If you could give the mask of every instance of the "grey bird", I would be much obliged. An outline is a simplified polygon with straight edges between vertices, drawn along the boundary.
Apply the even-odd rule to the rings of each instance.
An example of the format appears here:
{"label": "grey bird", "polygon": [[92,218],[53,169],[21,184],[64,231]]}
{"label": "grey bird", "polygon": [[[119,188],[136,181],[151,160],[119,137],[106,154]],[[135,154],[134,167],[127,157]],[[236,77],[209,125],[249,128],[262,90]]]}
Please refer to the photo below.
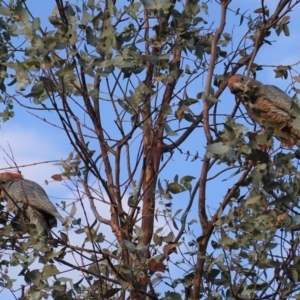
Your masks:
{"label": "grey bird", "polygon": [[27,219],[31,223],[35,224],[39,223],[48,233],[52,228],[57,226],[57,218],[63,225],[65,221],[52,203],[44,190],[40,185],[33,181],[25,179],[20,174],[16,173],[5,172],[0,174],[0,191],[1,189],[0,198],[7,200],[7,211],[19,216],[23,219]]}

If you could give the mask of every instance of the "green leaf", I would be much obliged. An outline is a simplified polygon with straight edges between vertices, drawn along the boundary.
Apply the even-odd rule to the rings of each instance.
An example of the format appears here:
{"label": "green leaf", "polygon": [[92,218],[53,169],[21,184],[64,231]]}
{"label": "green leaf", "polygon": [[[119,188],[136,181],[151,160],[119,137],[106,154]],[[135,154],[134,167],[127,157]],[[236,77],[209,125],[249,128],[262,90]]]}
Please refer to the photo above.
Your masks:
{"label": "green leaf", "polygon": [[15,9],[14,14],[19,16],[21,20],[20,21],[21,24],[24,25],[28,23],[29,18],[29,14],[27,10],[22,6],[22,2],[20,1],[18,1],[18,3]]}
{"label": "green leaf", "polygon": [[134,244],[133,244],[127,240],[124,240],[124,245],[128,250],[129,252],[134,253],[135,249],[136,248]]}
{"label": "green leaf", "polygon": [[41,274],[39,270],[33,270],[27,273],[25,277],[30,280],[28,281],[32,283],[37,286],[41,285],[40,284],[40,281],[42,278]]}
{"label": "green leaf", "polygon": [[214,143],[207,146],[207,150],[212,153],[214,154],[221,155],[227,153],[230,149],[231,148],[230,146],[225,144],[222,142],[217,142],[219,143]]}
{"label": "green leaf", "polygon": [[42,279],[47,279],[51,276],[56,275],[60,273],[56,266],[53,264],[48,265],[44,266],[42,273]]}
{"label": "green leaf", "polygon": [[193,176],[187,175],[183,177],[182,177],[180,181],[181,184],[190,183],[192,180],[197,179]]}
{"label": "green leaf", "polygon": [[165,130],[168,136],[176,136],[179,134],[175,132],[170,128],[170,127],[166,121],[164,124],[164,126]]}
{"label": "green leaf", "polygon": [[126,102],[126,101],[119,99],[117,101],[120,106],[127,112],[132,115],[135,115],[136,113],[136,112],[133,108],[133,107],[128,105]]}
{"label": "green leaf", "polygon": [[73,74],[73,72],[74,66],[68,63],[66,64],[65,64],[64,68],[56,72],[56,75],[60,77],[66,77]]}
{"label": "green leaf", "polygon": [[294,282],[297,283],[298,281],[299,276],[298,272],[296,268],[290,268],[291,274]]}
{"label": "green leaf", "polygon": [[60,231],[60,235],[62,240],[66,245],[68,242],[68,237],[65,233],[61,232]]}
{"label": "green leaf", "polygon": [[254,224],[249,222],[245,222],[241,223],[239,227],[241,227],[239,228],[245,232],[250,233],[252,233],[254,229]]}
{"label": "green leaf", "polygon": [[179,230],[178,226],[177,225],[177,224],[174,219],[172,221],[173,225],[176,230]]}
{"label": "green leaf", "polygon": [[32,88],[31,91],[31,93],[36,94],[42,92],[44,88],[44,82],[42,81],[38,81],[40,82],[35,83]]}
{"label": "green leaf", "polygon": [[82,8],[82,21],[81,19],[82,24],[86,25],[87,24],[92,21],[93,18],[91,14],[88,13],[88,8],[84,2],[83,1]]}
{"label": "green leaf", "polygon": [[32,27],[34,31],[37,31],[40,27],[40,18],[38,17],[36,18],[34,18],[32,22]]}
{"label": "green leaf", "polygon": [[92,28],[88,26],[86,29],[86,38],[87,44],[92,45],[90,46],[96,47],[100,42],[99,38],[94,35]]}
{"label": "green leaf", "polygon": [[173,232],[169,232],[169,234],[168,235],[163,237],[163,241],[167,243],[169,243],[173,242],[175,237]]}
{"label": "green leaf", "polygon": [[138,202],[138,200],[135,196],[131,195],[128,199],[128,206],[131,207],[136,207]]}
{"label": "green leaf", "polygon": [[184,119],[187,121],[192,123],[195,122],[195,118],[189,113],[185,113],[184,115]]}
{"label": "green leaf", "polygon": [[185,189],[182,185],[181,185],[177,183],[171,183],[169,184],[168,185],[168,189],[171,193],[175,194],[180,193],[186,190]]}
{"label": "green leaf", "polygon": [[287,24],[283,24],[282,26],[284,34],[286,35],[284,36],[290,36],[290,33],[289,28]]}
{"label": "green leaf", "polygon": [[93,9],[95,4],[94,1],[95,0],[88,0],[87,7],[91,9]]}
{"label": "green leaf", "polygon": [[215,103],[218,102],[218,99],[212,96],[205,96],[204,99],[205,102]]}
{"label": "green leaf", "polygon": [[6,16],[10,16],[12,13],[11,9],[7,7],[1,6],[0,7],[0,14]]}
{"label": "green leaf", "polygon": [[103,295],[104,298],[111,298],[121,290],[121,288],[110,288],[112,289],[108,289]]}
{"label": "green leaf", "polygon": [[264,12],[264,8],[262,7],[259,8],[255,10],[254,9],[254,13],[258,13],[259,14]]}
{"label": "green leaf", "polygon": [[251,205],[255,204],[260,200],[261,196],[254,196],[256,197],[252,197],[246,200],[246,205]]}
{"label": "green leaf", "polygon": [[181,295],[179,293],[173,292],[166,292],[165,295],[164,300],[182,300]]}
{"label": "green leaf", "polygon": [[173,220],[182,210],[183,209],[178,209],[175,213],[173,217]]}
{"label": "green leaf", "polygon": [[70,216],[71,218],[75,216],[77,209],[77,208],[74,202],[73,201],[72,207],[70,212]]}

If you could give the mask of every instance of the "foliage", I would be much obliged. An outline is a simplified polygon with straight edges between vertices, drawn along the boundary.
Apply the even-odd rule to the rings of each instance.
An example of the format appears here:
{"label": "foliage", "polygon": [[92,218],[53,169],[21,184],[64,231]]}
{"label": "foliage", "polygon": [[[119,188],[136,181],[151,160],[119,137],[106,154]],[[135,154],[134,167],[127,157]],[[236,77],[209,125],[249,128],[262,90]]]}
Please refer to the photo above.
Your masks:
{"label": "foliage", "polygon": [[[300,1],[282,0],[269,9],[260,0],[254,12],[243,7],[232,9],[234,1],[226,0],[204,2],[151,0],[120,2],[112,1],[53,1],[53,10],[46,19],[44,14],[34,14],[29,1],[0,1],[0,88],[2,92],[2,122],[19,117],[28,110],[41,122],[46,122],[51,130],[60,130],[65,133],[65,143],[71,143],[73,152],[57,164],[57,172],[51,179],[65,184],[77,199],[70,207],[67,199],[59,204],[69,222],[69,226],[53,232],[51,238],[45,238],[36,226],[14,216],[6,216],[3,202],[1,219],[1,272],[0,285],[12,291],[20,299],[38,299],[51,297],[55,299],[268,299],[299,298],[300,269],[299,264],[299,177],[298,162],[300,155],[298,151],[277,148],[270,132],[252,136],[256,126],[241,112],[243,108],[229,99],[222,98],[229,78],[239,71],[256,76],[267,67],[254,62],[258,53],[265,47],[272,49],[273,40],[290,36],[290,14]],[[297,66],[272,65],[276,78],[293,78],[292,90],[299,94]],[[24,277],[24,287],[16,286],[9,270],[21,267],[20,275]],[[217,192],[222,188],[220,176],[230,172],[221,198]],[[242,30],[242,35],[234,33],[235,26]]]}

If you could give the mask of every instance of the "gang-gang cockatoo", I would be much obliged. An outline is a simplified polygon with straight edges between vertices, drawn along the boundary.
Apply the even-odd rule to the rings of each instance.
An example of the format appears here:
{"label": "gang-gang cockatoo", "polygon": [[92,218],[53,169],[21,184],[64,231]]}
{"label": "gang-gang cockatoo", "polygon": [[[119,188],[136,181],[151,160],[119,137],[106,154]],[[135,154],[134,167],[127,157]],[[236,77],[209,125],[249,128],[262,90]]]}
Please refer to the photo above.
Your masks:
{"label": "gang-gang cockatoo", "polygon": [[268,126],[272,128],[275,136],[281,141],[281,145],[291,148],[300,140],[300,115],[298,116],[300,110],[297,104],[284,92],[275,86],[262,83],[249,77],[238,74],[236,74],[229,79],[228,86],[231,92],[236,95],[239,100],[243,103],[250,118],[255,122],[264,127]]}
{"label": "gang-gang cockatoo", "polygon": [[30,223],[37,224],[37,223],[41,224],[44,229],[49,232],[51,228],[57,226],[57,218],[64,225],[64,220],[63,218],[49,199],[43,188],[35,182],[23,178],[23,176],[17,173],[3,172],[5,173],[0,173],[0,182],[1,198],[7,200],[7,211],[11,212]]}

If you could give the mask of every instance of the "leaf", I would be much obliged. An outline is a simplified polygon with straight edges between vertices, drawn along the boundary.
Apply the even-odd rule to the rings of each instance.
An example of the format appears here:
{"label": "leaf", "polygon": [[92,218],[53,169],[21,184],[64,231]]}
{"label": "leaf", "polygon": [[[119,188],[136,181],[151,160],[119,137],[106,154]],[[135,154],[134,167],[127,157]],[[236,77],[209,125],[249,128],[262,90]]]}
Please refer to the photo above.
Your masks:
{"label": "leaf", "polygon": [[290,20],[290,16],[286,15],[281,19],[282,24],[283,23],[285,23]]}
{"label": "leaf", "polygon": [[179,230],[178,226],[177,225],[177,224],[174,219],[172,221],[173,225],[176,230]]}
{"label": "leaf", "polygon": [[65,233],[61,232],[60,231],[60,235],[62,240],[66,245],[68,242],[68,237]]}
{"label": "leaf", "polygon": [[26,25],[28,22],[29,18],[29,14],[27,10],[22,6],[22,2],[20,1],[19,1],[15,9],[14,14],[19,16],[20,18],[21,23],[22,25]]}
{"label": "leaf", "polygon": [[207,146],[207,150],[212,153],[214,154],[221,155],[226,153],[230,150],[230,146],[225,144],[222,142],[217,142],[219,143],[214,143]]}
{"label": "leaf", "polygon": [[185,113],[184,115],[184,119],[189,122],[193,122],[191,123],[195,122],[195,118],[189,113]]}
{"label": "leaf", "polygon": [[165,297],[162,299],[167,300],[182,300],[182,298],[180,294],[176,292],[172,292],[168,291],[169,292],[165,292]]}
{"label": "leaf", "polygon": [[72,64],[66,63],[68,64],[65,64],[64,68],[60,70],[57,73],[56,71],[56,75],[63,78],[68,76],[73,75],[73,71],[74,67]]}
{"label": "leaf", "polygon": [[283,31],[285,35],[286,36],[290,36],[290,33],[289,28],[287,24],[283,24],[282,27],[283,25]]}
{"label": "leaf", "polygon": [[183,209],[178,209],[175,213],[173,217],[173,220],[182,210]]}
{"label": "leaf", "polygon": [[261,196],[257,196],[250,198],[246,200],[246,205],[252,205],[256,203],[260,200]]}
{"label": "leaf", "polygon": [[132,115],[135,115],[136,113],[136,111],[131,107],[133,106],[129,106],[126,102],[126,101],[119,99],[117,101],[120,106],[127,112]]}
{"label": "leaf", "polygon": [[56,181],[62,181],[63,179],[62,175],[60,174],[55,174],[51,176],[52,179]]}
{"label": "leaf", "polygon": [[180,181],[181,184],[190,183],[192,180],[197,179],[193,176],[188,175],[183,177],[182,177]]}
{"label": "leaf", "polygon": [[103,292],[103,297],[106,298],[114,298],[116,297],[112,297],[122,289],[120,288],[112,288],[108,290],[104,293]]}
{"label": "leaf", "polygon": [[166,121],[164,124],[164,128],[168,136],[176,136],[179,134],[175,132],[174,132],[170,127]]}
{"label": "leaf", "polygon": [[300,76],[293,76],[292,78],[299,83],[300,83]]}
{"label": "leaf", "polygon": [[197,93],[196,98],[198,99],[202,99],[203,92],[199,92],[201,93]]}
{"label": "leaf", "polygon": [[104,234],[100,232],[97,236],[96,241],[96,242],[101,243],[103,243],[105,239],[105,235]]}
{"label": "leaf", "polygon": [[171,243],[174,239],[175,237],[173,233],[174,232],[169,232],[169,234],[167,236],[163,237],[163,241],[168,242],[166,243]]}
{"label": "leaf", "polygon": [[222,180],[222,181],[226,181],[231,178],[235,176],[243,170],[240,168],[239,168],[234,172],[227,178]]}
{"label": "leaf", "polygon": [[6,280],[6,284],[4,285],[0,285],[8,289],[11,289],[13,285],[13,280],[11,280],[11,279],[7,274],[1,273],[3,278]]}
{"label": "leaf", "polygon": [[293,281],[296,283],[298,282],[298,276],[299,278],[298,272],[296,268],[290,268],[291,273]]}
{"label": "leaf", "polygon": [[165,272],[166,267],[165,266],[162,262],[158,261],[153,258],[151,258],[148,264],[149,270],[152,272]]}
{"label": "leaf", "polygon": [[167,260],[169,259],[169,255],[172,250],[178,246],[178,244],[172,243],[165,245],[163,249],[163,251],[164,255]]}
{"label": "leaf", "polygon": [[131,195],[128,199],[128,205],[129,207],[133,207],[133,208],[137,206],[138,200],[134,195]]}
{"label": "leaf", "polygon": [[40,285],[41,275],[40,271],[38,270],[33,270],[27,273],[25,277],[30,280],[28,281],[32,283],[37,286],[39,286]]}
{"label": "leaf", "polygon": [[179,177],[177,173],[174,177],[174,182],[177,183],[178,183],[178,179]]}
{"label": "leaf", "polygon": [[260,134],[255,137],[255,141],[256,141],[258,145],[266,145],[267,141],[268,143],[268,138],[267,134]]}
{"label": "leaf", "polygon": [[159,178],[158,183],[158,190],[160,195],[167,199],[171,200],[172,198],[171,194],[167,192],[162,188],[161,183]]}
{"label": "leaf", "polygon": [[98,237],[95,229],[91,227],[90,229],[87,225],[84,229],[84,231],[86,234],[86,241],[92,242],[92,243],[97,241],[97,239]]}
{"label": "leaf", "polygon": [[212,96],[205,96],[204,99],[205,102],[215,103],[218,102],[218,99]]}
{"label": "leaf", "polygon": [[254,13],[259,13],[257,14],[262,13],[264,12],[264,8],[262,7],[259,8],[254,10]]}
{"label": "leaf", "polygon": [[93,9],[95,4],[94,1],[95,0],[88,0],[87,7],[91,9]]}
{"label": "leaf", "polygon": [[51,265],[47,265],[43,268],[42,275],[42,279],[47,279],[51,276],[56,275],[60,273],[56,266],[53,264],[49,264]]}
{"label": "leaf", "polygon": [[32,27],[34,31],[38,30],[40,27],[40,18],[38,17],[39,18],[34,18],[32,22]]}
{"label": "leaf", "polygon": [[93,18],[91,14],[88,13],[88,8],[84,2],[83,1],[82,8],[82,21],[81,19],[82,24],[86,25],[87,24],[92,21]]}
{"label": "leaf", "polygon": [[182,185],[181,185],[177,183],[171,183],[169,184],[168,185],[168,189],[171,193],[175,194],[180,193],[186,190],[185,189]]}
{"label": "leaf", "polygon": [[0,14],[6,16],[10,16],[12,14],[12,10],[10,8],[2,6],[0,6]]}
{"label": "leaf", "polygon": [[240,224],[240,229],[244,231],[244,232],[251,233],[254,231],[254,224],[249,222],[244,222]]}
{"label": "leaf", "polygon": [[74,217],[75,213],[76,215],[77,208],[74,202],[73,201],[72,207],[70,212],[70,216],[71,218]]}
{"label": "leaf", "polygon": [[135,245],[128,241],[129,240],[124,240],[124,246],[127,248],[129,252],[134,253],[135,249]]}

